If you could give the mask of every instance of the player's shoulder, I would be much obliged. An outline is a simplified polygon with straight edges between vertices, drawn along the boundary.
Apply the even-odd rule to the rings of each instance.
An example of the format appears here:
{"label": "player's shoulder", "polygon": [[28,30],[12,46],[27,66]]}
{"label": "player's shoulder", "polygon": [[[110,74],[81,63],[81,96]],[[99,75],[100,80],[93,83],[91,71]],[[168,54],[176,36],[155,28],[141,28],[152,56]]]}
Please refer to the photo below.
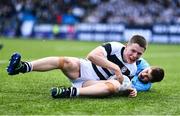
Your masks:
{"label": "player's shoulder", "polygon": [[149,64],[144,58],[139,58],[136,62],[137,65],[142,65],[142,64],[146,65],[150,65]]}
{"label": "player's shoulder", "polygon": [[109,42],[108,43],[116,45],[123,45],[124,46],[121,42],[113,41]]}
{"label": "player's shoulder", "polygon": [[119,54],[121,50],[124,46],[122,43],[113,41],[111,42],[107,42],[102,45],[106,50],[106,52],[107,50],[109,54],[112,53],[110,54],[114,54],[118,53]]}
{"label": "player's shoulder", "polygon": [[118,47],[116,48],[120,47],[120,48],[125,46],[121,43],[116,41],[111,41],[113,42],[108,42],[111,46],[112,47]]}

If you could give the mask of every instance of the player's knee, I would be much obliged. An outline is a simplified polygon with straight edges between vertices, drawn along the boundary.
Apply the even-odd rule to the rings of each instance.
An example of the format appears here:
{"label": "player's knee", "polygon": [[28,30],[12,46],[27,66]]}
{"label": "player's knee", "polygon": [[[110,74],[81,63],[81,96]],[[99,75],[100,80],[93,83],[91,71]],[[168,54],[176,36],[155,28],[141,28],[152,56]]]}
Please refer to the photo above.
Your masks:
{"label": "player's knee", "polygon": [[64,70],[72,68],[74,63],[72,62],[73,60],[71,58],[67,57],[59,57],[59,68]]}
{"label": "player's knee", "polygon": [[65,62],[67,62],[67,58],[65,57],[59,57],[59,68],[62,69],[64,68]]}
{"label": "player's knee", "polygon": [[120,83],[116,80],[110,80],[106,82],[105,81],[105,85],[108,87],[108,91],[112,94],[113,93],[117,93],[119,90]]}

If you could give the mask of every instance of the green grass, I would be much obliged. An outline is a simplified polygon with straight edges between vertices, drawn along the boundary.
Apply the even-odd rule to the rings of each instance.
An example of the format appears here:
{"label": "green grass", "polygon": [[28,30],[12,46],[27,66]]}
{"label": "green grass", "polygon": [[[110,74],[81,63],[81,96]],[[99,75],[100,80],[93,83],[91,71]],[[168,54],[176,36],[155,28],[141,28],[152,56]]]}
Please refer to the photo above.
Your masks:
{"label": "green grass", "polygon": [[148,92],[143,92],[138,94],[137,98],[129,98],[116,95],[102,98],[97,98],[83,97],[67,99],[52,99],[50,95],[50,87],[55,86],[62,85],[69,86],[70,84],[67,78],[58,70],[51,71],[42,73],[35,72],[13,76],[9,76],[5,70],[9,59],[12,53],[16,51],[22,54],[22,60],[30,61],[35,59],[44,57],[49,56],[71,56],[85,58],[86,56],[92,49],[101,44],[102,43],[96,42],[85,42],[73,41],[51,40],[40,40],[16,39],[0,38],[0,43],[4,43],[4,48],[0,52],[0,115],[68,115],[180,115],[180,45],[168,45],[150,44],[148,49],[144,55],[144,58],[148,60],[151,65],[156,65],[160,66],[164,68],[166,72],[165,79],[160,83],[154,84],[152,89]]}

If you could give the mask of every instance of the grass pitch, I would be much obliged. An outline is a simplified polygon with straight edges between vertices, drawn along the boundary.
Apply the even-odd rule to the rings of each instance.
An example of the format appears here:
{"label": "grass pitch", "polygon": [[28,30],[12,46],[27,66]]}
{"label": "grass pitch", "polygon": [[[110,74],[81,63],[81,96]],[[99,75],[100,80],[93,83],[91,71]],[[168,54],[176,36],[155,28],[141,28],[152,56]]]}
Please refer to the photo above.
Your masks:
{"label": "grass pitch", "polygon": [[180,61],[180,45],[168,45],[150,44],[149,47],[143,57],[148,60],[151,65],[157,65],[163,67],[165,70],[165,78],[162,82],[154,84],[152,88],[149,92],[145,92],[139,93],[136,98],[132,98],[117,96],[118,95],[100,98],[81,97],[68,99],[52,99],[50,95],[50,90],[52,86],[56,86],[61,85],[70,86],[70,83],[66,77],[58,70],[51,71],[42,73],[35,72],[13,76],[8,76],[6,69],[10,57],[13,52],[18,52],[22,54],[22,60],[29,61],[40,58],[50,56],[72,56],[76,57],[85,58],[88,53],[94,48],[102,44],[99,42],[85,42],[75,41],[53,40],[44,40],[22,39],[16,39],[0,38],[0,43],[3,43],[4,47],[0,52],[0,115],[180,115]]}

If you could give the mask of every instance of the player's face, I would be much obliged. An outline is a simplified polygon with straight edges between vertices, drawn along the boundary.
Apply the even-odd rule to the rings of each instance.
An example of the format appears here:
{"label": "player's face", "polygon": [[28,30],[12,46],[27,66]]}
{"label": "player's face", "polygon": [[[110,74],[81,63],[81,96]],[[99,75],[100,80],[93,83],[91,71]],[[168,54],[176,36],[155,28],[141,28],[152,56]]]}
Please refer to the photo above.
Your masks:
{"label": "player's face", "polygon": [[125,49],[124,54],[124,59],[126,62],[131,64],[135,62],[141,57],[145,50],[144,48],[139,46],[138,44],[134,43],[132,44],[128,44]]}
{"label": "player's face", "polygon": [[150,67],[145,69],[139,73],[138,77],[142,82],[146,83],[150,82],[152,78],[151,73],[152,69]]}

